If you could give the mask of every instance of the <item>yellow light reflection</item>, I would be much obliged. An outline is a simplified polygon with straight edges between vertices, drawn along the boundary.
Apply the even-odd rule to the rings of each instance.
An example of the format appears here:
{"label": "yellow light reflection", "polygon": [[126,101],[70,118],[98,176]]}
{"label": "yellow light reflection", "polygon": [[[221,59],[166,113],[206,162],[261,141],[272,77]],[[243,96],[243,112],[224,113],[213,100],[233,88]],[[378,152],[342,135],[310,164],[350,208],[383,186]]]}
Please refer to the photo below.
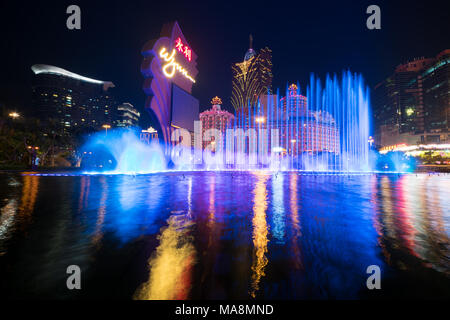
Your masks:
{"label": "yellow light reflection", "polygon": [[190,291],[191,285],[192,269],[195,262],[195,249],[192,243],[192,238],[189,234],[190,229],[194,223],[184,215],[174,215],[169,218],[167,227],[163,228],[160,237],[159,235],[160,244],[155,253],[149,261],[149,267],[150,271],[149,280],[140,287],[134,295],[134,299],[141,300],[180,300],[187,299]]}
{"label": "yellow light reflection", "polygon": [[36,176],[27,175],[23,177],[24,181],[22,192],[21,204],[19,208],[20,217],[24,222],[29,220],[33,211],[36,200],[39,184],[39,178],[40,177]]}
{"label": "yellow light reflection", "polygon": [[259,288],[260,279],[265,275],[264,269],[268,262],[268,258],[266,257],[268,240],[268,228],[266,220],[267,200],[267,192],[266,183],[269,176],[263,173],[257,173],[258,179],[254,191],[254,201],[253,212],[254,214],[252,222],[253,226],[253,242],[254,246],[253,253],[253,261],[251,269],[253,270],[250,294],[254,299]]}

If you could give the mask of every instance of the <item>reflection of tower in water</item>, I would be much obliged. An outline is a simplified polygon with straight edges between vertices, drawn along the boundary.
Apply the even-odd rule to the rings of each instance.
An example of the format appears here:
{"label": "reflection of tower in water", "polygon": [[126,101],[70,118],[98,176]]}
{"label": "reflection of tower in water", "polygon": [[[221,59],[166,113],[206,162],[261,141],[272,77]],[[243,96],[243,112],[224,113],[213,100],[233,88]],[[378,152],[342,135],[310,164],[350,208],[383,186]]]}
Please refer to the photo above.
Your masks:
{"label": "reflection of tower in water", "polygon": [[179,211],[174,211],[167,221],[168,226],[161,228],[161,232],[158,238],[160,243],[155,252],[149,260],[149,270],[150,268],[149,280],[140,286],[134,294],[134,299],[143,300],[179,300],[188,299],[192,284],[192,269],[195,263],[195,248],[193,244],[193,238],[190,234],[191,230],[194,225],[191,215],[192,205],[191,201],[192,185],[192,180],[190,180],[188,194],[188,212],[184,214]]}
{"label": "reflection of tower in water", "polygon": [[262,173],[257,175],[258,179],[254,192],[254,196],[253,217],[252,221],[253,227],[253,242],[254,246],[253,253],[253,261],[251,269],[253,270],[250,294],[253,298],[256,297],[256,293],[259,289],[259,284],[261,279],[265,274],[264,269],[268,263],[268,259],[266,255],[267,251],[268,237],[268,228],[266,219],[267,201],[267,192],[266,183],[269,176]]}
{"label": "reflection of tower in water", "polygon": [[28,175],[23,177],[24,180],[22,197],[21,200],[21,204],[19,208],[20,213],[23,217],[27,216],[31,216],[33,211],[36,199],[39,183],[39,176],[34,176]]}

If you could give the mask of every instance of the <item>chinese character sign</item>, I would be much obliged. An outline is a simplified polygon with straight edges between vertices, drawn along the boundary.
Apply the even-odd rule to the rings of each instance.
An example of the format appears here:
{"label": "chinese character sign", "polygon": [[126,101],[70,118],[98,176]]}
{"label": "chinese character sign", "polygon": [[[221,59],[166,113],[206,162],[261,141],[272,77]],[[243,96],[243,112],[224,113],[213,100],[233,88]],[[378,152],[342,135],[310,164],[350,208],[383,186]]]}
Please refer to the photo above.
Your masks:
{"label": "chinese character sign", "polygon": [[191,61],[192,57],[192,51],[187,45],[183,44],[181,39],[179,36],[175,41],[175,48],[181,53],[189,60],[187,61]]}

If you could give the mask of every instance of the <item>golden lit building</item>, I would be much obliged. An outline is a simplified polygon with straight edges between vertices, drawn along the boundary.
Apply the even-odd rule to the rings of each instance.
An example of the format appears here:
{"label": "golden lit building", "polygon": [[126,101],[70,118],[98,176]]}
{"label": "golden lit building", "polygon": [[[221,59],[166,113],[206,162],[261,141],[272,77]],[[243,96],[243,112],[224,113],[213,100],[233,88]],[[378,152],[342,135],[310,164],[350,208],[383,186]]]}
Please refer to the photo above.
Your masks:
{"label": "golden lit building", "polygon": [[233,76],[232,85],[232,93],[231,102],[236,111],[243,109],[247,109],[248,105],[255,106],[260,96],[268,93],[271,89],[273,75],[272,74],[272,52],[268,47],[261,49],[258,54],[252,47],[252,37],[250,34],[250,47],[246,53],[243,62],[232,64],[232,71]]}

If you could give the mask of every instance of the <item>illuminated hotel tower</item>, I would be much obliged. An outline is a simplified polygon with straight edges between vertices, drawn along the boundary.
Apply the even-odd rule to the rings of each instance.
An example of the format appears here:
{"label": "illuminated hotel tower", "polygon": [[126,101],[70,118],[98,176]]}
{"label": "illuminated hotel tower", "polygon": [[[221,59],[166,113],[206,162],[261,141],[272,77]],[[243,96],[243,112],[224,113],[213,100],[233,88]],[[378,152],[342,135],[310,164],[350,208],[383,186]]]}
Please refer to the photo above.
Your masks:
{"label": "illuminated hotel tower", "polygon": [[280,99],[281,105],[276,119],[273,119],[270,124],[272,128],[278,128],[280,131],[280,144],[286,153],[296,155],[303,152],[308,152],[313,153],[322,152],[339,153],[340,144],[339,129],[332,115],[325,111],[313,111],[308,109],[308,98],[300,94],[297,86],[293,83],[288,89],[288,95]]}
{"label": "illuminated hotel tower", "polygon": [[258,54],[252,47],[252,37],[250,34],[250,46],[244,57],[244,61],[239,63],[234,63],[232,66],[233,81],[232,79],[232,93],[231,102],[236,111],[240,111],[243,107],[245,111],[249,105],[254,107],[257,103],[258,99],[261,95],[266,94],[271,90],[272,78],[272,51],[267,47],[263,49],[262,48]]}
{"label": "illuminated hotel tower", "polygon": [[[225,138],[226,129],[231,129],[234,119],[234,115],[225,110],[221,110],[222,102],[220,98],[216,96],[211,100],[212,108],[201,113],[200,114],[200,120],[202,124],[202,137],[206,130],[211,129],[217,129],[222,132],[223,138]],[[211,142],[203,142],[203,148]]]}

